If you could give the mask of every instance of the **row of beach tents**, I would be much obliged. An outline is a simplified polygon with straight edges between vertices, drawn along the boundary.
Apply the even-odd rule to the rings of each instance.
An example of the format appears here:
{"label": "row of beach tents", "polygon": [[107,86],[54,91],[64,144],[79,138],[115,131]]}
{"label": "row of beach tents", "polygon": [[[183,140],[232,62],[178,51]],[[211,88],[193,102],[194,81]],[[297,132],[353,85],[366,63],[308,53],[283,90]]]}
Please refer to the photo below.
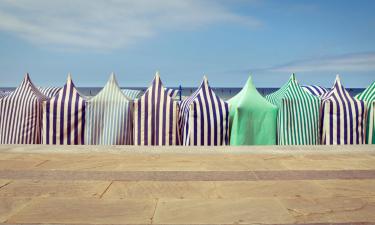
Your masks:
{"label": "row of beach tents", "polygon": [[92,97],[83,96],[75,86],[70,75],[63,88],[37,88],[32,82],[28,73],[17,90],[0,94],[0,144],[7,144],[98,145],[202,145],[206,146],[227,145],[306,145],[375,144],[375,81],[365,91],[354,97],[345,90],[338,75],[331,90],[316,86],[300,86],[294,74],[288,80],[279,90],[266,96],[262,96],[255,87],[250,76],[242,91],[227,101],[222,100],[211,88],[205,76],[196,92],[180,101],[176,99],[179,90],[165,89],[157,72],[149,88],[143,94],[140,90],[120,89],[113,73],[101,92]]}

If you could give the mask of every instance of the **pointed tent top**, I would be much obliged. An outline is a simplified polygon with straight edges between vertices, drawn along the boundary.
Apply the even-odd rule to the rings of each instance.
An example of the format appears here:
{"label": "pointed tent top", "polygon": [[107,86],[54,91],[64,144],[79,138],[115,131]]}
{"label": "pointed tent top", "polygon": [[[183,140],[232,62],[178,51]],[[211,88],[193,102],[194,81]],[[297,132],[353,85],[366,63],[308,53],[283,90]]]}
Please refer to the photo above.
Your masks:
{"label": "pointed tent top", "polygon": [[155,78],[159,78],[160,80],[160,74],[158,70],[157,70],[155,74]]}
{"label": "pointed tent top", "polygon": [[205,85],[209,86],[209,84],[208,79],[206,75],[205,76],[204,74],[203,79],[200,86],[204,86]]}
{"label": "pointed tent top", "polygon": [[335,80],[334,87],[341,87],[342,85],[339,74],[337,74]]}
{"label": "pointed tent top", "polygon": [[253,82],[252,76],[250,74],[245,85],[245,87],[246,89],[251,88],[255,88],[255,86]]}
{"label": "pointed tent top", "polygon": [[290,81],[291,80],[295,81],[296,79],[295,73],[292,73],[290,77]]}

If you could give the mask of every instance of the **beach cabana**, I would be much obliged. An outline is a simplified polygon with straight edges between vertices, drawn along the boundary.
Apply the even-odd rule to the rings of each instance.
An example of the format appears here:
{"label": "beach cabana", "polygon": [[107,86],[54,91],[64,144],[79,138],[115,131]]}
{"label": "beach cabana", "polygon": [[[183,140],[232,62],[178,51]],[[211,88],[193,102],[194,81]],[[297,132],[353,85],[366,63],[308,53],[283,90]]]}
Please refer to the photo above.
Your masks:
{"label": "beach cabana", "polygon": [[319,98],[304,91],[297,81],[293,73],[288,82],[277,91],[266,96],[267,100],[278,107],[277,132],[278,145],[315,145],[319,143],[318,133],[319,123],[319,114],[320,100]]}
{"label": "beach cabana", "polygon": [[48,98],[39,92],[30,79],[29,75],[27,73],[19,87],[8,95],[0,99],[0,144],[41,144],[41,132],[42,102]]}
{"label": "beach cabana", "polygon": [[362,100],[367,104],[368,111],[367,115],[366,132],[366,144],[375,144],[375,80],[370,86],[363,91],[363,92],[356,96],[357,99]]}
{"label": "beach cabana", "polygon": [[168,95],[172,97],[174,99],[175,99],[179,97],[179,91],[178,89],[166,88],[165,89]]}
{"label": "beach cabana", "polygon": [[206,77],[205,76],[199,88],[189,97],[188,97],[181,102],[180,125],[183,145],[196,145],[200,146],[229,145],[229,108],[228,104],[217,96],[211,88]]}
{"label": "beach cabana", "polygon": [[178,126],[179,104],[171,98],[166,92],[160,78],[159,73],[156,73],[151,85],[142,96],[134,101],[134,145],[180,145],[180,139]]}
{"label": "beach cabana", "polygon": [[126,96],[132,100],[139,98],[141,96],[142,92],[141,90],[125,89],[121,89],[121,90],[125,96]]}
{"label": "beach cabana", "polygon": [[315,96],[316,96],[320,97],[328,92],[329,91],[325,88],[317,85],[305,85],[301,87],[303,88],[303,89],[309,93]]}
{"label": "beach cabana", "polygon": [[231,128],[230,135],[230,145],[276,145],[277,121],[277,114],[278,108],[269,102],[258,92],[253,83],[251,77],[249,77],[243,89],[235,96],[228,100],[230,108],[230,124]]}
{"label": "beach cabana", "polygon": [[326,94],[325,94],[322,100],[320,125],[321,141],[322,144],[330,145],[351,144],[365,144],[365,127],[366,107],[365,102],[351,97],[350,95],[345,89],[341,83],[339,76],[337,76],[333,88]]}
{"label": "beach cabana", "polygon": [[115,78],[113,73],[104,87],[98,94],[86,102],[85,143],[93,145],[130,145],[133,143],[132,138],[132,119],[133,103],[131,99],[125,96],[119,87]]}
{"label": "beach cabana", "polygon": [[59,87],[38,87],[39,91],[43,94],[49,98],[51,98],[57,94],[62,89]]}
{"label": "beach cabana", "polygon": [[67,81],[63,88],[59,92],[58,94],[43,103],[43,144],[64,145],[62,144],[73,145],[77,145],[84,144],[85,113],[86,111],[85,104],[86,100],[77,90],[72,80],[70,75],[68,75]]}

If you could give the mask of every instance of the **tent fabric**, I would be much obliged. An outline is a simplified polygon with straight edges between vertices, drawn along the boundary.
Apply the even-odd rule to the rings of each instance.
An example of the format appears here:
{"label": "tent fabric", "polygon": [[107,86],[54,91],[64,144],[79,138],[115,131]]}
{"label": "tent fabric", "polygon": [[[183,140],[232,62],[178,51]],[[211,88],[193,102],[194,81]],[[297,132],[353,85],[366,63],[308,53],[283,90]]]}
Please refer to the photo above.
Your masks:
{"label": "tent fabric", "polygon": [[230,138],[230,145],[275,145],[277,140],[276,136],[277,130],[277,116],[278,108],[269,102],[258,92],[253,83],[251,77],[249,77],[245,86],[237,95],[228,100],[230,107],[230,113],[229,115],[231,127]]}
{"label": "tent fabric", "polygon": [[50,98],[56,95],[61,89],[60,87],[38,87],[39,91],[46,96]]}
{"label": "tent fabric", "polygon": [[75,145],[84,144],[85,115],[86,111],[85,105],[86,101],[77,90],[72,80],[70,74],[65,85],[58,94],[43,103],[43,144],[63,145],[61,144]]}
{"label": "tent fabric", "polygon": [[363,144],[365,139],[365,128],[366,106],[363,101],[351,97],[342,85],[339,76],[337,76],[333,88],[325,96],[322,100],[320,125],[321,141],[322,144],[330,145],[351,144]]}
{"label": "tent fabric", "polygon": [[319,134],[318,130],[319,126],[319,115],[320,99],[317,97],[306,92],[299,85],[293,73],[292,75],[286,84],[282,86],[279,90],[266,96],[267,100],[279,108],[277,122],[277,141],[279,145],[315,145],[319,143]]}
{"label": "tent fabric", "polygon": [[168,95],[172,97],[174,99],[175,99],[179,97],[179,91],[178,89],[166,88],[165,89]]}
{"label": "tent fabric", "polygon": [[133,143],[132,130],[133,116],[132,118],[133,104],[132,100],[124,95],[119,86],[113,74],[112,74],[106,85],[104,87],[98,94],[86,102],[85,143],[93,145],[130,145]]}
{"label": "tent fabric", "polygon": [[0,91],[0,99],[5,97],[9,95],[11,92],[12,91]]}
{"label": "tent fabric", "polygon": [[121,89],[122,93],[126,96],[132,100],[139,98],[141,96],[142,92],[141,90],[125,89]]}
{"label": "tent fabric", "polygon": [[229,105],[218,97],[211,88],[206,77],[205,76],[199,88],[189,97],[188,97],[181,102],[181,112],[179,121],[182,138],[182,145],[203,145],[207,146],[216,145],[229,145]]}
{"label": "tent fabric", "polygon": [[325,88],[317,85],[306,85],[301,87],[303,88],[303,89],[309,93],[315,96],[318,96],[319,97],[323,95],[329,91]]}
{"label": "tent fabric", "polygon": [[159,74],[157,73],[151,85],[142,96],[134,101],[134,145],[180,145],[180,137],[178,127],[179,104],[172,99],[166,92],[164,88]]}
{"label": "tent fabric", "polygon": [[366,144],[375,144],[375,80],[370,86],[363,91],[363,92],[356,96],[357,99],[362,100],[367,104],[368,111],[367,115],[366,134]]}
{"label": "tent fabric", "polygon": [[0,144],[41,144],[41,132],[42,102],[48,98],[39,92],[30,79],[29,75],[26,74],[22,82],[18,88],[5,97],[0,99]]}

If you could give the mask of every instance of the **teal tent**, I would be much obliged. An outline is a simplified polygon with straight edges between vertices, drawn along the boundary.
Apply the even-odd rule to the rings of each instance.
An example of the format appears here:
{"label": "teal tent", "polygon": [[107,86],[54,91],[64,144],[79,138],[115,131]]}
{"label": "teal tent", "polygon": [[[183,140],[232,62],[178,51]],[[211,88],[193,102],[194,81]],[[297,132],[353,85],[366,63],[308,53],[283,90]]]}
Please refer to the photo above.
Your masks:
{"label": "teal tent", "polygon": [[366,143],[369,144],[375,144],[375,80],[370,86],[363,91],[363,92],[356,96],[357,99],[362,100],[367,104],[368,110],[367,116],[366,135]]}
{"label": "teal tent", "polygon": [[258,92],[253,83],[251,77],[249,77],[245,86],[239,93],[228,101],[230,108],[230,122],[231,126],[230,145],[276,145],[277,121],[277,107],[269,102]]}
{"label": "teal tent", "polygon": [[288,82],[277,91],[271,94],[266,96],[267,100],[279,108],[278,114],[277,125],[278,145],[314,145],[319,143],[319,134],[318,130],[319,126],[319,119],[320,99],[303,90],[303,89],[298,83],[293,73]]}

